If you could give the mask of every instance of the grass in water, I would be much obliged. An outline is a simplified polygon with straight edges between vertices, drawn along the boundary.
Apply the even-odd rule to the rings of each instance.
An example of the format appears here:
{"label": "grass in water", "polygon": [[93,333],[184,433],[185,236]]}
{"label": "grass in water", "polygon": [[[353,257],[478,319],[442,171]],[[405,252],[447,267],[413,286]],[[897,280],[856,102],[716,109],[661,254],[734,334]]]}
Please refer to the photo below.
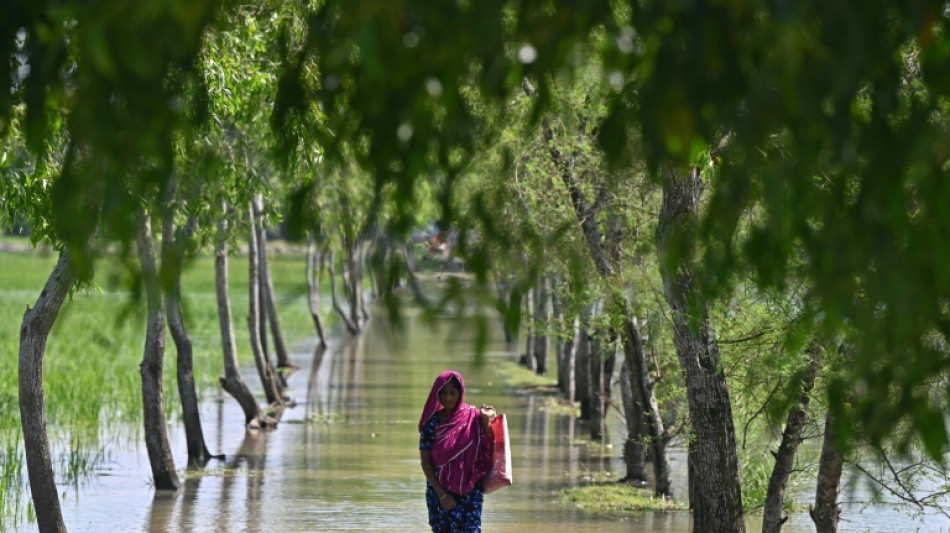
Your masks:
{"label": "grass in water", "polygon": [[554,375],[538,375],[525,367],[510,361],[500,361],[496,363],[496,374],[500,382],[507,386],[515,388],[528,388],[532,389],[557,388],[557,377]]}
{"label": "grass in water", "polygon": [[[97,266],[95,285],[75,292],[65,303],[50,336],[44,360],[44,378],[49,436],[58,480],[74,485],[100,466],[103,459],[103,440],[120,441],[141,438],[141,381],[139,371],[144,336],[145,302],[127,291],[126,274],[114,258],[105,257]],[[17,383],[19,330],[24,311],[34,304],[58,257],[53,253],[0,251],[0,333],[0,532],[7,521],[32,520],[32,510],[22,497],[26,474],[22,453]],[[187,266],[182,279],[183,315],[194,347],[194,371],[199,397],[215,393],[223,365],[216,303],[213,257],[201,256]],[[314,334],[306,299],[304,271],[305,257],[297,253],[271,254],[270,263],[283,333],[288,345]],[[247,256],[232,255],[230,265],[231,304],[241,363],[251,361],[250,338],[241,318],[247,316]],[[181,410],[175,373],[176,349],[169,335],[166,339],[164,382],[166,409],[170,423],[176,423]]]}
{"label": "grass in water", "polygon": [[600,512],[641,513],[648,512],[683,510],[685,506],[673,500],[655,497],[651,489],[640,488],[622,483],[603,483],[563,489],[560,494],[561,502],[575,506],[585,511]]}

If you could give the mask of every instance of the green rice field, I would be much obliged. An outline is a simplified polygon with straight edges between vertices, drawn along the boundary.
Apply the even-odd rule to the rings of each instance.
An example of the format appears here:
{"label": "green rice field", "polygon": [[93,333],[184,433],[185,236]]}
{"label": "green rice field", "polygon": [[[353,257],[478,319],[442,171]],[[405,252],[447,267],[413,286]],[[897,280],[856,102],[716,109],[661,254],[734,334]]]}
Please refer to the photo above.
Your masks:
{"label": "green rice field", "polygon": [[[95,283],[80,289],[67,301],[51,334],[43,366],[50,440],[54,450],[69,450],[53,457],[58,483],[78,480],[100,460],[109,441],[141,438],[141,400],[139,366],[142,356],[145,323],[144,302],[129,290],[129,270],[114,258],[106,258],[97,263]],[[54,253],[0,251],[0,438],[0,521],[29,518],[33,509],[23,507],[26,473],[23,456],[17,390],[17,365],[20,323],[25,309],[35,301],[57,259]],[[183,313],[194,348],[194,367],[199,397],[215,389],[223,367],[216,301],[213,257],[200,257],[189,264],[182,280]],[[270,264],[284,337],[289,346],[296,340],[315,335],[306,300],[305,257],[298,253],[271,254]],[[231,305],[240,362],[248,364],[252,359],[246,324],[248,297],[246,256],[231,256],[230,269]],[[165,400],[170,423],[176,421],[180,408],[175,375],[176,351],[170,335],[166,333]]]}

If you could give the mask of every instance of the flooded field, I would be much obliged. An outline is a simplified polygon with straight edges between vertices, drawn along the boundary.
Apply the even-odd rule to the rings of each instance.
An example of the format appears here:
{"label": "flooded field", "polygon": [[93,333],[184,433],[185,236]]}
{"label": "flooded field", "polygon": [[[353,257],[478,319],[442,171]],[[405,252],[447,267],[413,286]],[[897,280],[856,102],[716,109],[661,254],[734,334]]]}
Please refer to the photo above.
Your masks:
{"label": "flooded field", "polygon": [[[216,393],[204,403],[204,431],[212,452],[226,454],[224,461],[211,461],[204,470],[184,473],[184,488],[176,493],[156,493],[150,485],[148,460],[141,439],[134,436],[107,442],[101,462],[91,475],[62,488],[65,521],[71,532],[202,532],[427,531],[423,476],[419,465],[417,421],[433,378],[444,369],[458,369],[466,379],[468,403],[491,403],[508,416],[516,485],[486,497],[483,525],[485,532],[688,532],[691,524],[688,511],[639,515],[596,515],[579,511],[559,501],[557,492],[565,486],[623,475],[619,435],[612,454],[591,453],[583,439],[589,429],[569,416],[545,411],[549,397],[510,390],[502,384],[498,363],[517,358],[501,342],[490,340],[485,354],[475,357],[474,326],[448,317],[434,328],[408,316],[398,336],[377,319],[360,340],[336,336],[325,352],[315,352],[313,344],[301,343],[295,346],[294,361],[301,367],[288,380],[297,405],[286,411],[278,430],[246,432],[242,414],[234,400]],[[875,507],[857,515],[845,513],[842,531],[948,531],[947,521],[912,519],[887,507]],[[682,450],[673,450],[674,492],[685,495],[685,457]],[[186,462],[184,432],[177,423],[169,430],[180,469]],[[794,513],[783,531],[790,533],[815,531],[805,512]],[[248,366],[245,376],[252,388],[257,378]],[[749,518],[749,531],[759,530],[758,517]],[[21,524],[20,531],[35,531],[35,525]],[[620,430],[620,422],[612,420],[613,430]]]}

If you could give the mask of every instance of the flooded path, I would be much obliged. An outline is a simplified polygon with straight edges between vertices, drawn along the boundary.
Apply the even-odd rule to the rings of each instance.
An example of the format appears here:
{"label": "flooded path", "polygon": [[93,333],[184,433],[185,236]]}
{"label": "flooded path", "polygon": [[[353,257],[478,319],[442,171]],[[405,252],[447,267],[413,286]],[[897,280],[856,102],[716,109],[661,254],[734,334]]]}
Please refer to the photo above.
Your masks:
{"label": "flooded path", "polygon": [[[185,474],[183,491],[157,494],[151,487],[147,456],[139,437],[111,445],[102,467],[78,486],[62,487],[65,520],[70,532],[279,532],[366,531],[427,532],[423,476],[419,465],[417,424],[420,411],[435,375],[447,368],[459,370],[466,379],[468,403],[491,403],[508,416],[516,485],[487,496],[482,528],[487,532],[689,532],[690,520],[688,512],[649,514],[637,517],[583,513],[558,502],[557,491],[588,477],[613,472],[614,479],[623,475],[618,438],[612,458],[591,457],[581,442],[588,429],[570,417],[544,411],[545,397],[514,393],[501,385],[495,363],[516,358],[498,340],[490,339],[485,353],[476,359],[473,323],[446,318],[434,329],[413,317],[407,317],[398,336],[380,320],[373,321],[361,339],[335,340],[324,354],[313,354],[313,345],[297,344],[293,360],[301,367],[288,381],[298,406],[286,411],[277,431],[245,432],[242,413],[235,402],[216,391],[204,404],[204,431],[211,453],[226,453],[225,461],[211,461],[201,474]],[[672,458],[675,493],[685,494],[685,457],[680,449]],[[843,531],[915,531],[905,523],[886,522],[877,526],[843,527]],[[186,460],[183,430],[175,423],[170,434],[180,469]],[[795,513],[783,531],[790,533],[814,531],[806,513]],[[244,375],[252,388],[258,380],[249,367]],[[749,531],[759,530],[758,517],[750,518]]]}

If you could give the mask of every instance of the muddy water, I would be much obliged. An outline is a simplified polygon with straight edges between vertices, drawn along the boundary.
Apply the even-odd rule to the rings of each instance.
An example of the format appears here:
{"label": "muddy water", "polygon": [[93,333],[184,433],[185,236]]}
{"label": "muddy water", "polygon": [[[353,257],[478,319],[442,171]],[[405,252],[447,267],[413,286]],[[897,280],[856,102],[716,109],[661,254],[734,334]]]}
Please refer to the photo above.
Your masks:
{"label": "muddy water", "polygon": [[[176,494],[157,493],[150,487],[148,462],[140,438],[112,444],[102,468],[79,486],[64,488],[64,516],[71,532],[252,532],[375,531],[418,532],[427,531],[423,476],[419,466],[417,421],[433,377],[446,368],[458,369],[466,379],[469,403],[491,403],[508,415],[516,485],[486,497],[483,525],[486,532],[689,532],[688,512],[648,514],[643,516],[591,515],[557,502],[557,490],[591,477],[623,476],[620,460],[594,456],[574,437],[583,438],[588,428],[566,416],[544,412],[545,397],[513,393],[500,385],[494,363],[515,357],[498,342],[491,342],[480,358],[473,354],[475,328],[468,323],[446,318],[434,329],[409,316],[398,336],[377,319],[360,340],[337,340],[321,355],[306,343],[298,344],[294,359],[301,369],[290,377],[291,394],[299,404],[286,412],[277,431],[245,432],[240,411],[230,398],[215,397],[205,401],[203,422],[210,449],[227,457],[222,461],[213,461],[199,474],[184,473],[184,488]],[[883,514],[873,512],[845,522],[843,531],[940,531],[903,518],[872,519]],[[673,452],[674,491],[685,494],[685,459],[681,450]],[[783,530],[789,533],[814,531],[805,513],[797,513]],[[184,436],[177,424],[170,430],[178,465],[185,465]],[[245,375],[250,385],[255,383],[250,367]],[[748,530],[760,529],[753,516]]]}

